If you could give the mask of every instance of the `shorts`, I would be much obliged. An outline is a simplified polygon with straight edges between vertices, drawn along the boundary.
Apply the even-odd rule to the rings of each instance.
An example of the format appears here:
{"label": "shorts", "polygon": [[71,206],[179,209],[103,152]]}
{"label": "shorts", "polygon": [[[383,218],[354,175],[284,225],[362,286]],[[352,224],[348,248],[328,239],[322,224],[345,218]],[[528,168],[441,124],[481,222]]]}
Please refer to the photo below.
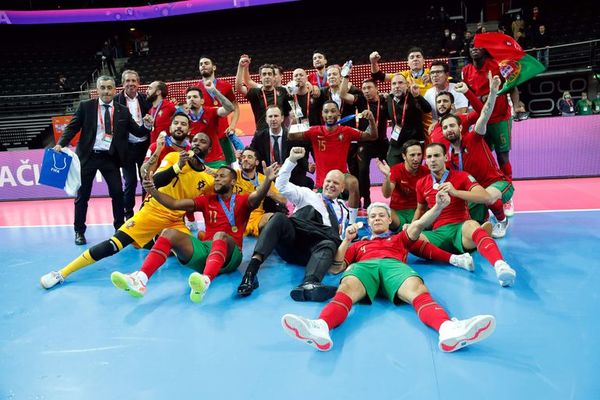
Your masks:
{"label": "shorts", "polygon": [[406,279],[414,276],[422,279],[413,269],[406,264],[396,259],[385,258],[383,259],[373,259],[351,264],[342,276],[342,280],[347,276],[355,276],[364,285],[367,295],[367,302],[372,303],[378,293],[387,298],[394,304],[398,304],[400,300],[396,295],[398,290]]}
{"label": "shorts", "polygon": [[[481,204],[469,202],[469,210],[471,218],[481,224],[487,220],[488,212],[488,208],[485,204]],[[504,204],[508,202],[512,198],[514,191],[514,187],[511,182],[505,181],[498,181],[493,183],[488,187],[493,187],[500,191],[502,195],[501,199]]]}
{"label": "shorts", "polygon": [[512,123],[512,119],[508,119],[494,124],[488,124],[486,130],[485,139],[489,146],[492,151],[501,152],[506,152],[510,151],[511,147],[511,139]]}
{"label": "shorts", "polygon": [[430,243],[442,249],[454,254],[461,254],[465,252],[462,243],[462,227],[464,222],[444,225],[434,230],[428,231],[423,231],[422,233]]}
{"label": "shorts", "polygon": [[412,222],[416,210],[415,209],[411,209],[397,210],[393,209],[392,211],[396,213],[400,222],[399,231],[400,229],[401,231],[404,224],[409,224]]}
{"label": "shorts", "polygon": [[262,218],[265,214],[265,211],[261,208],[252,211],[250,215],[246,226],[245,235],[258,237],[260,232],[259,227],[260,222]]}
{"label": "shorts", "polygon": [[142,248],[164,229],[170,228],[189,235],[191,233],[183,221],[183,214],[179,220],[173,220],[157,214],[155,209],[147,205],[137,212],[120,227],[119,230],[131,237],[135,247]]}
{"label": "shorts", "polygon": [[[186,263],[180,262],[200,273],[203,273],[208,255],[212,246],[212,241],[202,241],[192,235],[190,235],[193,247],[193,253],[191,259]],[[241,251],[238,246],[235,246],[229,262],[220,269],[219,274],[232,272],[238,268],[242,261],[243,256]]]}

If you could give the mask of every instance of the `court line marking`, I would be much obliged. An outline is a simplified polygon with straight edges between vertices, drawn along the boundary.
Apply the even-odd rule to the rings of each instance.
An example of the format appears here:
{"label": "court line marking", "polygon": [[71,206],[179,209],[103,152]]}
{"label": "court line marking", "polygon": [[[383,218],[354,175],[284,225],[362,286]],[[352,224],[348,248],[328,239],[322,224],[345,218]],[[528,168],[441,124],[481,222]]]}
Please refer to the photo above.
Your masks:
{"label": "court line marking", "polygon": [[[595,212],[600,211],[600,208],[590,208],[588,209],[566,209],[544,210],[517,211],[515,211],[515,214],[524,214],[547,213],[559,213],[582,212]],[[23,228],[42,228],[65,227],[73,227],[73,224],[58,224],[56,225],[18,225],[0,226],[0,229]],[[112,223],[98,223],[96,224],[87,224],[87,226],[112,226]]]}

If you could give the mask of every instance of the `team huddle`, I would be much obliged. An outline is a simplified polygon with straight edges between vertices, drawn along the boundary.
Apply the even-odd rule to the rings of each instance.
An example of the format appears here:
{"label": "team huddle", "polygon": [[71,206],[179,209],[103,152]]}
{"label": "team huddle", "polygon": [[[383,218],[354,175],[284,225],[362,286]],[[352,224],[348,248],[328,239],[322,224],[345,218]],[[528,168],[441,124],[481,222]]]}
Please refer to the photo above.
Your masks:
{"label": "team huddle", "polygon": [[[115,220],[115,235],[93,246],[59,270],[49,272],[40,279],[45,290],[60,284],[76,271],[115,254],[129,245],[150,250],[138,271],[112,272],[112,285],[136,298],[145,295],[151,278],[171,255],[194,271],[188,277],[191,301],[200,304],[218,274],[235,272],[243,262],[244,235],[258,237],[236,293],[249,297],[259,286],[259,268],[274,250],[284,261],[305,267],[304,278],[289,294],[294,301],[328,302],[316,320],[289,313],[280,319],[285,333],[324,352],[333,347],[330,331],[343,323],[355,302],[371,302],[379,293],[395,304],[403,302],[412,305],[421,321],[438,332],[440,351],[451,352],[490,337],[495,328],[495,317],[486,314],[461,320],[451,317],[432,297],[422,278],[407,263],[407,253],[472,272],[476,269],[470,253],[477,250],[494,269],[500,286],[513,286],[517,273],[505,260],[495,240],[506,236],[514,189],[508,153],[510,149],[510,107],[506,95],[498,95],[502,83],[497,66],[482,49],[471,48],[473,63],[463,69],[463,83],[448,83],[448,65],[438,61],[425,69],[422,51],[414,47],[407,56],[410,70],[387,75],[379,69],[379,53],[371,53],[372,79],[363,80],[360,90],[350,84],[351,63],[328,66],[323,52],[313,53],[314,74],[297,68],[290,83],[282,87],[281,68],[268,64],[259,67],[260,83],[252,81],[249,74],[250,56],[240,57],[234,91],[243,94],[251,104],[257,129],[249,147],[242,147],[234,132],[240,111],[231,85],[215,77],[216,66],[209,57],[200,58],[201,83],[186,90],[186,104],[178,107],[168,100],[168,87],[161,81],[152,82],[143,98],[137,92],[139,77],[134,70],[122,73],[129,123],[148,128],[150,146],[138,169],[143,188],[143,204],[137,212],[125,213],[126,222]],[[99,97],[96,109],[112,103],[115,92],[115,78],[104,76],[98,79]],[[373,158],[384,179],[380,192],[389,202],[371,202],[370,163]],[[55,149],[67,145],[78,129],[75,123],[64,132]],[[339,286],[324,285],[321,280],[328,274],[342,274]],[[194,212],[202,213],[205,229],[194,235],[189,227],[196,228]],[[376,87],[381,80],[391,80],[391,93],[381,95]],[[98,143],[119,133],[101,126]],[[365,209],[368,226],[357,220],[361,209]],[[139,113],[141,101],[147,102],[148,116]]]}

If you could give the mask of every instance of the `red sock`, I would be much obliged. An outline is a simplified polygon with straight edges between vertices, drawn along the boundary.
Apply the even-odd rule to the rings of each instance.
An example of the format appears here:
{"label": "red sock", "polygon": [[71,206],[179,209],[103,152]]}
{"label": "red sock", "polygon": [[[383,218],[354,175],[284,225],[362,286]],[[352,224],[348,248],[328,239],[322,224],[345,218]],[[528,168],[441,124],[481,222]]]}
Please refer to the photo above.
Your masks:
{"label": "red sock", "polygon": [[211,281],[217,276],[220,270],[224,264],[226,259],[227,253],[227,242],[223,239],[217,239],[213,240],[211,249],[208,256],[206,260],[206,264],[203,273],[204,275],[208,276]]}
{"label": "red sock", "polygon": [[330,330],[342,324],[346,318],[352,306],[352,300],[349,296],[342,292],[337,292],[336,294],[329,304],[326,305],[319,316],[319,319],[323,319],[327,324]]}
{"label": "red sock", "polygon": [[448,263],[449,263],[451,255],[452,254],[430,243],[423,240],[416,240],[410,248],[409,251],[413,254],[421,258]]}
{"label": "red sock", "polygon": [[167,258],[172,247],[168,239],[162,236],[159,236],[143,263],[141,270],[149,278],[154,274],[159,267],[163,265]]}
{"label": "red sock", "polygon": [[431,297],[430,293],[423,293],[415,298],[412,303],[413,306],[418,315],[419,319],[428,326],[438,331],[443,322],[450,320],[449,316],[443,308]]}
{"label": "red sock", "polygon": [[499,260],[504,259],[495,241],[481,228],[478,228],[473,232],[472,239],[475,243],[480,254],[490,262],[492,266]]}
{"label": "red sock", "polygon": [[498,221],[503,221],[506,217],[504,211],[504,205],[501,199],[498,199],[497,201],[490,205],[489,204],[489,208],[492,212]]}
{"label": "red sock", "polygon": [[512,167],[510,161],[507,161],[506,163],[501,166],[500,167],[501,170],[507,178],[511,181],[512,181]]}

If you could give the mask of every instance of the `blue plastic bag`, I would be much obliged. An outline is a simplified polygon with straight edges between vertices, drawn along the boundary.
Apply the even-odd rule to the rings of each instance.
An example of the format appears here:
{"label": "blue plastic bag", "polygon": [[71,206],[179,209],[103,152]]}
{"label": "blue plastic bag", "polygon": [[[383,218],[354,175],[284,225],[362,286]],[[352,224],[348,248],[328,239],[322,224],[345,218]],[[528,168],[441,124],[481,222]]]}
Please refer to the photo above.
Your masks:
{"label": "blue plastic bag", "polygon": [[39,183],[49,186],[55,187],[60,189],[64,189],[69,172],[72,160],[72,157],[62,152],[57,152],[49,148],[45,150],[40,173]]}

